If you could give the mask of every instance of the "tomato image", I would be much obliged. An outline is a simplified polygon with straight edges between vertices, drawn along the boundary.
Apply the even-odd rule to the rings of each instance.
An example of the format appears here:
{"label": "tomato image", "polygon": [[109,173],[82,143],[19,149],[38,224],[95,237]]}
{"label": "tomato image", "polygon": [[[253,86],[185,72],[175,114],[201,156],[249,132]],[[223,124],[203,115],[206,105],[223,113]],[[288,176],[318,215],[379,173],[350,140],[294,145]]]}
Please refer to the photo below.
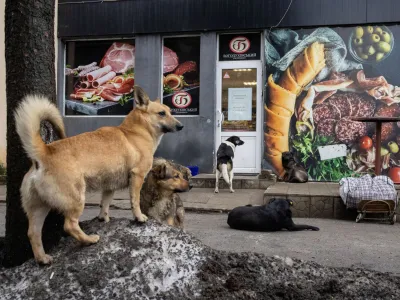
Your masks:
{"label": "tomato image", "polygon": [[390,169],[388,175],[393,182],[396,183],[400,183],[400,167],[393,167],[391,168]]}
{"label": "tomato image", "polygon": [[368,150],[372,147],[373,143],[371,138],[367,136],[364,136],[360,138],[359,143],[359,147],[364,150]]}

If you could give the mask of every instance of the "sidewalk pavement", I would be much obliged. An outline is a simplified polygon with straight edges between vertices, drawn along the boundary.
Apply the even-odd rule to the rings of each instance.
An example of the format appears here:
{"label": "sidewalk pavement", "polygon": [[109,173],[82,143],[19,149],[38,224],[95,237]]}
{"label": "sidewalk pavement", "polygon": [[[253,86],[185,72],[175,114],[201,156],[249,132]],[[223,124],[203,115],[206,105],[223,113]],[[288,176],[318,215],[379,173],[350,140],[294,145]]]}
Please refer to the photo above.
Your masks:
{"label": "sidewalk pavement", "polygon": [[[264,190],[260,189],[237,189],[234,193],[230,193],[229,190],[221,189],[219,194],[215,194],[213,189],[198,188],[194,188],[189,192],[180,194],[182,200],[185,208],[188,210],[205,211],[228,211],[238,206],[250,204],[257,205],[263,205],[263,200]],[[125,209],[130,210],[131,208],[128,190],[122,190],[124,191],[119,191],[114,194],[114,200],[112,203],[112,208]],[[101,193],[88,193],[86,197],[86,206],[96,206],[100,204],[101,198]],[[0,184],[0,203],[6,201],[6,186]]]}

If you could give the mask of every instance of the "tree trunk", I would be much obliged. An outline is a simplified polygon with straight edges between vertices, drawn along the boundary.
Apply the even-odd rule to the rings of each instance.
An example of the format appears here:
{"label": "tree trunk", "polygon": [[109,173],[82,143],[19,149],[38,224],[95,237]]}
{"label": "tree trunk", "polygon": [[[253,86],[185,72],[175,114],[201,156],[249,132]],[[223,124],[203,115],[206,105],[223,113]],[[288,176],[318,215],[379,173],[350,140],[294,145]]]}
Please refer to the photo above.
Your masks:
{"label": "tree trunk", "polygon": [[[9,267],[19,265],[33,256],[27,235],[28,225],[27,219],[21,205],[19,188],[25,173],[29,170],[31,163],[24,151],[16,131],[14,119],[14,111],[25,95],[34,93],[48,96],[54,103],[56,99],[55,69],[54,26],[55,0],[6,0],[5,15],[5,46],[6,68],[7,106],[7,161],[6,232],[3,265]],[[59,242],[63,228],[63,218],[58,214],[51,212],[45,222],[43,232],[43,239],[45,250]],[[47,143],[59,137],[54,136],[50,126],[44,122],[41,129],[41,135]]]}

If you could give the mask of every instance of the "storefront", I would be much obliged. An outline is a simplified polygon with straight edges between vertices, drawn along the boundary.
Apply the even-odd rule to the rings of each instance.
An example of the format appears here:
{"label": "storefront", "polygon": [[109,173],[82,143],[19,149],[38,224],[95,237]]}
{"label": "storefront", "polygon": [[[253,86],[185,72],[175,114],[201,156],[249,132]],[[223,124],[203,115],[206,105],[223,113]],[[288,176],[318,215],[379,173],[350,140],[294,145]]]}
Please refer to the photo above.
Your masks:
{"label": "storefront", "polygon": [[[133,107],[133,84],[142,86],[152,99],[160,98],[186,127],[182,132],[165,136],[156,154],[186,165],[198,165],[201,173],[213,173],[215,165],[215,154],[219,144],[231,135],[238,135],[245,143],[235,154],[235,173],[258,174],[264,169],[273,169],[278,175],[282,173],[281,154],[291,150],[307,169],[312,180],[321,181],[336,181],[345,176],[373,171],[371,139],[375,137],[372,127],[351,121],[351,117],[377,115],[399,115],[400,81],[396,66],[400,59],[400,52],[395,47],[400,31],[397,25],[387,23],[398,22],[392,10],[400,7],[397,2],[387,0],[378,5],[373,1],[235,1],[186,1],[115,1],[111,2],[59,0],[59,44],[58,79],[59,107],[64,114],[68,134],[75,134],[109,125],[118,125]],[[387,124],[384,140],[384,170],[395,174],[400,161],[397,157],[400,130],[397,124]],[[277,28],[270,29],[279,22],[288,8],[287,14]]]}

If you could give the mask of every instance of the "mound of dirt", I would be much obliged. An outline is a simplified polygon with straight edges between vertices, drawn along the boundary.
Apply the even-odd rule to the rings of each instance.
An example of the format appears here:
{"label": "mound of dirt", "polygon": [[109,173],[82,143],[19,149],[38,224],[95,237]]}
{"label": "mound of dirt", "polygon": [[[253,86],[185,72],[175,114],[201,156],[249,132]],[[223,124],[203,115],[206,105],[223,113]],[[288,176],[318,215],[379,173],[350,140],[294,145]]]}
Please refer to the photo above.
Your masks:
{"label": "mound of dirt", "polygon": [[59,246],[51,252],[55,260],[52,266],[40,267],[32,260],[18,267],[10,269],[0,269],[0,299],[198,299],[396,299],[400,292],[400,277],[361,269],[341,269],[324,267],[314,263],[282,257],[267,257],[261,254],[247,253],[232,253],[214,250],[204,245],[194,237],[179,230],[150,221],[143,225],[127,219],[111,219],[111,223],[105,224],[94,220],[81,223],[86,233],[99,233],[101,237],[99,244],[81,248],[71,237],[63,238]]}

